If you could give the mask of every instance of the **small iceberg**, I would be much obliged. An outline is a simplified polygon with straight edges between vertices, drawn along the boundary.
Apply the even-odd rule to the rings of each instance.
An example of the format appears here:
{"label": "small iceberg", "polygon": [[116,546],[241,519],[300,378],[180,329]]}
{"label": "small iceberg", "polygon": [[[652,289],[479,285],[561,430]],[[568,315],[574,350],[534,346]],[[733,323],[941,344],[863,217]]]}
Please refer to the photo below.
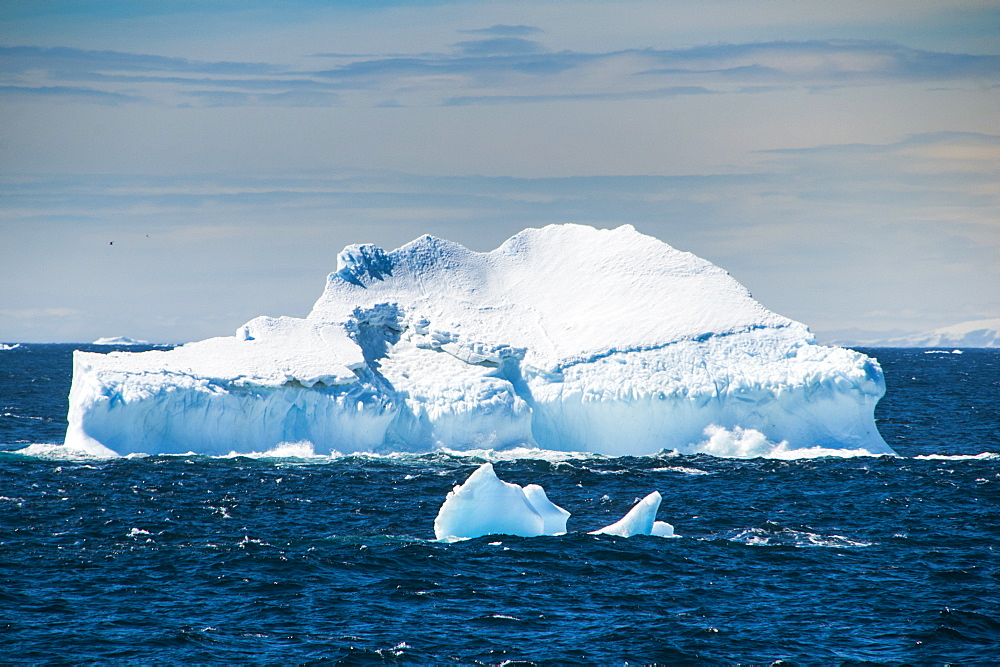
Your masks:
{"label": "small iceberg", "polygon": [[[565,534],[567,521],[571,513],[551,502],[541,486],[532,483],[524,487],[498,479],[491,463],[485,463],[470,475],[464,484],[457,485],[447,495],[434,522],[435,535],[438,540],[449,541],[499,534],[527,537]],[[655,519],[662,497],[659,492],[654,491],[636,504],[620,521],[590,533],[630,537],[634,535],[650,535],[675,538],[673,525]]]}
{"label": "small iceberg", "polygon": [[92,345],[98,345],[115,346],[128,345],[133,346],[148,345],[152,344],[147,341],[129,338],[130,337],[117,336],[119,337],[103,337],[93,341]]}
{"label": "small iceberg", "polygon": [[486,463],[471,474],[464,484],[455,486],[448,494],[434,522],[435,537],[439,540],[467,539],[492,534],[504,534],[528,537],[566,533],[566,522],[571,513],[549,501],[542,487],[537,485],[521,486],[499,480],[491,463]]}
{"label": "small iceberg", "polygon": [[0,343],[0,351],[12,350],[21,347],[20,343],[7,344],[5,343]]}
{"label": "small iceberg", "polygon": [[663,497],[658,491],[654,491],[641,500],[620,520],[610,525],[590,533],[596,535],[604,534],[625,537],[631,537],[637,535],[652,535],[666,537],[675,537],[673,526],[668,523],[656,520],[656,516]]}

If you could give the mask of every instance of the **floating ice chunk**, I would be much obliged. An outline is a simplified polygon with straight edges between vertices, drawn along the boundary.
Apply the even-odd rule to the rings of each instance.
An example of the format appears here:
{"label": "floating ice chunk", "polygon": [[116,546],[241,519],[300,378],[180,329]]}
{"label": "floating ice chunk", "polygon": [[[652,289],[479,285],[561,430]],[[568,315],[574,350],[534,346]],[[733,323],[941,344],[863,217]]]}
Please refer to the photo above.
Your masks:
{"label": "floating ice chunk", "polygon": [[435,537],[440,540],[470,538],[493,534],[505,534],[529,537],[561,533],[565,532],[565,525],[570,513],[551,503],[540,486],[530,485],[526,488],[498,479],[491,463],[485,463],[472,473],[464,484],[455,486],[448,494],[434,522]]}
{"label": "floating ice chunk", "polygon": [[117,337],[103,337],[93,341],[92,345],[124,346],[129,345],[135,345],[139,346],[144,345],[150,345],[149,341],[134,339],[127,337],[119,336]]}
{"label": "floating ice chunk", "polygon": [[675,534],[673,524],[661,521],[654,521],[654,523],[650,534],[655,536],[668,537],[680,537]]}
{"label": "floating ice chunk", "polygon": [[658,491],[654,491],[641,500],[621,519],[615,523],[595,531],[590,534],[606,534],[624,537],[630,537],[636,535],[649,535],[653,534],[654,525],[658,523],[662,524],[657,530],[664,531],[669,527],[672,534],[672,526],[663,522],[656,522],[655,518],[663,497]]}
{"label": "floating ice chunk", "polygon": [[543,535],[553,535],[565,533],[567,520],[571,516],[570,512],[554,504],[548,498],[542,486],[535,484],[529,484],[523,488],[524,493],[532,507],[540,514],[544,522]]}

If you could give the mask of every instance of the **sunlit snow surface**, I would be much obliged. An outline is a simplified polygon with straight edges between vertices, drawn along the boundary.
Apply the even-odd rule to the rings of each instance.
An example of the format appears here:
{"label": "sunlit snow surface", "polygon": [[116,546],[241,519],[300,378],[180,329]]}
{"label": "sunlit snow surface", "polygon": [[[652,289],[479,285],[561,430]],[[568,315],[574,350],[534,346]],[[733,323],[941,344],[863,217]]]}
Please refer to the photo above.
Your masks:
{"label": "sunlit snow surface", "polygon": [[351,246],[338,256],[338,267],[307,319],[259,317],[242,326],[235,336],[209,339],[167,351],[76,353],[65,444],[98,455],[266,452],[285,443],[310,443],[314,454],[524,448],[620,455],[652,454],[663,450],[743,457],[796,457],[893,453],[874,427],[873,409],[886,388],[877,362],[855,351],[816,345],[805,326],[768,311],[722,269],[625,226],[611,231],[563,224],[523,231],[489,254],[476,252],[428,235],[390,253],[371,245]]}

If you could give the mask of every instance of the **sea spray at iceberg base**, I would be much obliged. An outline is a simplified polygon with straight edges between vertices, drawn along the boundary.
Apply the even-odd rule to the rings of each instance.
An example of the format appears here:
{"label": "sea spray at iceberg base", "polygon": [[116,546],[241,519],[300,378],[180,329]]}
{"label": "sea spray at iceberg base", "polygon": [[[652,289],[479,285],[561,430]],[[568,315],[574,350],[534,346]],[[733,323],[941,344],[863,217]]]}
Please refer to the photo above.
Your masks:
{"label": "sea spray at iceberg base", "polygon": [[572,224],[521,231],[492,252],[481,253],[426,235],[390,253],[371,245],[350,246],[341,253],[322,295],[307,318],[259,317],[242,326],[235,336],[214,338],[165,351],[76,353],[65,444],[97,455],[262,452],[286,443],[310,442],[315,452],[424,452],[440,449],[532,447],[613,455],[639,455],[671,450],[742,456],[766,456],[788,452],[893,454],[874,426],[873,411],[885,388],[878,362],[851,350],[817,345],[806,326],[768,311],[722,269],[626,226],[607,231]]}

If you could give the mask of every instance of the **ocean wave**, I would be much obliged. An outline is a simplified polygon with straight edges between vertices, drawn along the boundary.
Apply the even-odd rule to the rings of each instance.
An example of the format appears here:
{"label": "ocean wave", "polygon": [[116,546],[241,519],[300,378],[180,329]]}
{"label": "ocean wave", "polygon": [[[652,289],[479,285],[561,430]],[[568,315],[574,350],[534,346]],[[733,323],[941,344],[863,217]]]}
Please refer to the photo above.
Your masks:
{"label": "ocean wave", "polygon": [[991,460],[1000,459],[1000,453],[984,452],[977,455],[958,455],[940,454],[918,455],[911,458],[918,460],[946,460],[951,461],[974,460]]}
{"label": "ocean wave", "polygon": [[688,475],[696,476],[703,475],[709,475],[714,473],[700,469],[683,466],[670,466],[666,467],[651,468],[650,472],[676,472]]}
{"label": "ocean wave", "polygon": [[21,419],[33,421],[51,422],[55,421],[53,418],[49,417],[29,415],[24,415],[7,411],[0,414],[0,416],[16,419]]}
{"label": "ocean wave", "polygon": [[749,546],[778,546],[802,548],[810,547],[855,548],[873,546],[873,542],[853,539],[840,535],[824,535],[806,530],[800,530],[784,527],[768,522],[765,526],[745,529],[730,535],[724,539]]}
{"label": "ocean wave", "polygon": [[761,432],[755,429],[736,426],[731,429],[713,424],[703,429],[707,439],[693,446],[693,452],[706,454],[722,458],[733,458],[744,459],[761,458],[783,460],[792,460],[830,457],[849,458],[866,456],[871,457],[885,455],[874,453],[864,448],[850,449],[818,446],[800,447],[790,445],[788,441],[775,442],[769,439]]}
{"label": "ocean wave", "polygon": [[64,444],[54,443],[33,443],[21,449],[3,451],[2,453],[8,455],[16,455],[34,458],[65,461],[86,460],[100,460],[118,457],[106,457],[95,455],[81,448],[68,447]]}
{"label": "ocean wave", "polygon": [[[381,460],[417,460],[442,459],[473,463],[533,460],[557,464],[588,460],[613,460],[617,457],[591,452],[550,450],[531,446],[523,446],[505,449],[475,448],[466,449],[442,448],[424,452],[341,452],[317,453],[314,443],[307,441],[283,442],[267,450],[242,452],[233,450],[226,454],[208,455],[193,450],[179,453],[159,453],[155,456],[182,457],[204,456],[213,459],[249,458],[266,460],[271,459],[314,464],[341,460],[347,458]],[[789,447],[786,442],[776,443],[766,441],[756,430],[735,428],[731,431],[715,426],[712,434],[716,445],[698,449],[694,454],[723,459],[763,459],[786,460],[812,459],[828,457],[843,458],[880,456],[864,449],[840,449],[817,446],[796,448]],[[124,456],[94,454],[84,449],[56,443],[34,443],[20,449],[3,451],[5,453],[52,460],[100,460],[144,458],[151,455],[147,453],[135,453]],[[661,472],[667,471],[695,475],[711,473],[694,468],[674,466],[655,468]],[[950,458],[954,460],[973,458],[990,458],[1000,455],[986,453],[976,456],[927,455],[914,458]],[[648,457],[628,457],[637,458],[668,459],[686,455],[676,450],[664,450]],[[615,471],[603,471],[611,475]]]}

